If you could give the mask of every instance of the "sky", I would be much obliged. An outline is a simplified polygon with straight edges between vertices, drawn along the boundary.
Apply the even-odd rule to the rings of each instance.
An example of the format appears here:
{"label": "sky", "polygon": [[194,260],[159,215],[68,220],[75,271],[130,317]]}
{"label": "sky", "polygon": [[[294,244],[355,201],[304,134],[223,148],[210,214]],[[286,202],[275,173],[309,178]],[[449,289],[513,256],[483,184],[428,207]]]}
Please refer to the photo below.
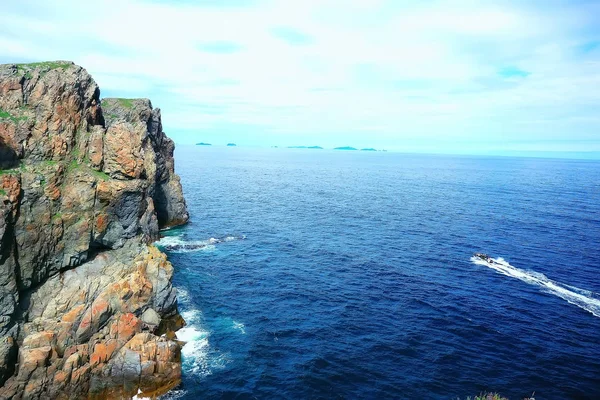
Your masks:
{"label": "sky", "polygon": [[600,1],[556,0],[502,1],[436,0],[179,0],[107,0],[92,2],[76,0],[24,0],[4,3],[0,17],[0,63],[58,60],[71,60],[87,69],[102,88],[102,97],[146,97],[162,110],[164,130],[180,145],[201,142],[261,146],[319,145],[324,147],[353,146],[412,152],[459,153],[600,152]]}

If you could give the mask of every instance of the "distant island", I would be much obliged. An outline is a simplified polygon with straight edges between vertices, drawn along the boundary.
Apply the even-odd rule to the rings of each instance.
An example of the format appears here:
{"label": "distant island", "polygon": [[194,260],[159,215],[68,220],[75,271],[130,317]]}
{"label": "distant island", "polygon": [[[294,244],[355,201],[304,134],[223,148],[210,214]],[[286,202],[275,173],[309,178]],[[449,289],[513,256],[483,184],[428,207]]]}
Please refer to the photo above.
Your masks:
{"label": "distant island", "polygon": [[364,148],[360,150],[363,151],[372,151],[374,152],[379,151],[373,148]]}
{"label": "distant island", "polygon": [[323,147],[319,146],[288,146],[288,148],[293,149],[323,149]]}
{"label": "distant island", "polygon": [[199,142],[201,143],[196,143],[196,145],[201,146],[211,146],[213,145],[209,143]]}
{"label": "distant island", "polygon": [[238,146],[234,143],[229,143],[228,142],[227,147],[235,147]]}
{"label": "distant island", "polygon": [[339,150],[352,151],[359,150],[356,148],[348,146],[343,146],[345,147],[337,147],[333,149],[335,150]]}

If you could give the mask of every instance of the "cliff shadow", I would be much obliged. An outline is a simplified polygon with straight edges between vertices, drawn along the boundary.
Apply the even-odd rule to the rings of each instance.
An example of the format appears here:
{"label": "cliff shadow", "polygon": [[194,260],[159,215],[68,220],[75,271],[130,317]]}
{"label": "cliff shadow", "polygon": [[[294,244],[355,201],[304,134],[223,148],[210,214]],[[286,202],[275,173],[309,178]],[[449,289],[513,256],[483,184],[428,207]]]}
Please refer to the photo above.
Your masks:
{"label": "cliff shadow", "polygon": [[5,142],[4,138],[0,137],[0,169],[8,169],[17,166],[19,161],[17,153]]}

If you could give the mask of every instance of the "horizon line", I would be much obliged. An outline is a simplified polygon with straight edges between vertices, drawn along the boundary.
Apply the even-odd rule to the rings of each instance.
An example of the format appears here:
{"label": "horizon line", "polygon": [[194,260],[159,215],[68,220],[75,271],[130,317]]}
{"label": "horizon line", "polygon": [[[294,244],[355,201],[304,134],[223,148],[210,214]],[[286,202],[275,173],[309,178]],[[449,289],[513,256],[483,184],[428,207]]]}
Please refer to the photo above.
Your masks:
{"label": "horizon line", "polygon": [[[461,152],[427,151],[392,149],[382,149],[348,146],[324,147],[316,145],[306,146],[264,145],[244,145],[228,146],[227,143],[223,144],[219,144],[205,143],[208,145],[201,145],[189,143],[179,143],[175,142],[176,146],[200,148],[209,148],[213,147],[222,148],[237,148],[260,149],[287,150],[319,150],[355,153],[386,153],[416,155],[447,156],[497,157],[510,158],[529,158],[552,159],[600,161],[600,151],[553,151],[535,150],[531,151],[515,150],[494,150],[487,152]],[[354,150],[345,149],[352,147]]]}

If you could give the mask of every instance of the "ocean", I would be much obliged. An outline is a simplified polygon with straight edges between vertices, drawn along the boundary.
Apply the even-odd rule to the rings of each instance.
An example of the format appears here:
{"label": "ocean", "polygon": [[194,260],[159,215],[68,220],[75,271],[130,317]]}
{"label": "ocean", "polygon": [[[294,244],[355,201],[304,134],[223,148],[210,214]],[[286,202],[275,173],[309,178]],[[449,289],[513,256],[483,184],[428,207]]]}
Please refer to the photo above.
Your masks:
{"label": "ocean", "polygon": [[[175,268],[174,283],[178,289],[180,311],[189,324],[178,333],[187,343],[183,349],[183,383],[166,399],[462,399],[487,391],[499,392],[513,400],[535,393],[536,399],[600,399],[600,161],[580,160],[424,155],[379,152],[180,146],[176,153],[176,171],[180,174],[192,221],[183,227],[166,231],[158,245],[166,251]],[[484,252],[497,260],[492,264],[472,257],[474,252]]]}

